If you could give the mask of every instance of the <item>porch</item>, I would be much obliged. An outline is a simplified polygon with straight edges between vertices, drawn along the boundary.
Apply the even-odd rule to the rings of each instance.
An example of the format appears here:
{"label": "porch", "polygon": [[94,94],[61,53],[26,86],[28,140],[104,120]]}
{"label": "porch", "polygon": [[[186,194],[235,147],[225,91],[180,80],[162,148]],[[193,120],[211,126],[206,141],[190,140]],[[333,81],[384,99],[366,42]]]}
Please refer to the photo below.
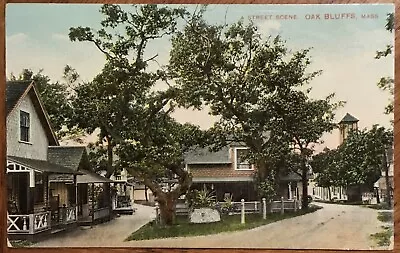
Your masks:
{"label": "porch", "polygon": [[51,233],[55,233],[66,229],[72,225],[76,224],[76,195],[70,196],[70,201],[68,205],[54,207],[52,200],[54,196],[50,193],[52,185],[50,179],[55,175],[66,175],[72,179],[72,188],[75,189],[77,173],[61,166],[49,163],[45,161],[16,157],[8,157],[7,164],[8,207],[7,224],[7,232],[12,239],[22,239],[33,240],[33,236]]}
{"label": "porch", "polygon": [[114,181],[107,178],[101,176],[96,173],[89,171],[81,171],[85,174],[77,176],[78,192],[78,215],[77,217],[79,225],[90,225],[106,221],[112,220],[112,192],[111,185]]}
{"label": "porch", "polygon": [[258,199],[256,189],[254,183],[251,178],[241,177],[243,178],[227,178],[219,179],[214,181],[194,179],[192,184],[191,189],[195,189],[200,190],[206,189],[215,193],[216,199],[217,201],[222,202],[224,201],[226,197],[231,197],[233,201],[240,202],[241,199],[245,199],[247,201],[254,201]]}

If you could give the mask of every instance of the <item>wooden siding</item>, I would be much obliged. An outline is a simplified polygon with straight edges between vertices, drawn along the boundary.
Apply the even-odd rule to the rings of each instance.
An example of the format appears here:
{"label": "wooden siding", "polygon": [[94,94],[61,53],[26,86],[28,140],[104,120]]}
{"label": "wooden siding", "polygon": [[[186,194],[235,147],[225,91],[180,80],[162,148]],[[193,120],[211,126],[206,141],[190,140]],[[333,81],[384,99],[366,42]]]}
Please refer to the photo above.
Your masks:
{"label": "wooden siding", "polygon": [[[41,160],[47,160],[47,151],[49,143],[46,133],[42,125],[37,112],[30,97],[26,96],[16,108],[8,115],[7,120],[7,155]],[[30,113],[30,132],[29,143],[21,142],[20,139],[20,110]]]}

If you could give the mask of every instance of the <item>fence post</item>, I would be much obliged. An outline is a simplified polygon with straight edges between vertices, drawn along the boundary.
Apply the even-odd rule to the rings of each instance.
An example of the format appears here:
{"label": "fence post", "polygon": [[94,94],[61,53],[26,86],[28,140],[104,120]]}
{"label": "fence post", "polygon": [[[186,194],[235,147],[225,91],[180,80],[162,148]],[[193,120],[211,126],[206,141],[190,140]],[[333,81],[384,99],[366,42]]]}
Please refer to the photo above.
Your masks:
{"label": "fence post", "polygon": [[34,230],[35,224],[36,223],[34,214],[29,214],[29,234],[34,234]]}
{"label": "fence post", "polygon": [[241,199],[241,224],[244,224],[245,222],[245,206],[244,199]]}
{"label": "fence post", "polygon": [[159,222],[159,204],[157,201],[155,204],[156,217],[155,220],[156,224],[160,223]]}
{"label": "fence post", "polygon": [[254,202],[255,212],[257,212],[257,201]]}
{"label": "fence post", "polygon": [[262,198],[262,201],[263,205],[262,203],[263,211],[263,219],[266,219],[266,198]]}
{"label": "fence post", "polygon": [[285,198],[281,197],[281,214],[284,214],[284,199]]}

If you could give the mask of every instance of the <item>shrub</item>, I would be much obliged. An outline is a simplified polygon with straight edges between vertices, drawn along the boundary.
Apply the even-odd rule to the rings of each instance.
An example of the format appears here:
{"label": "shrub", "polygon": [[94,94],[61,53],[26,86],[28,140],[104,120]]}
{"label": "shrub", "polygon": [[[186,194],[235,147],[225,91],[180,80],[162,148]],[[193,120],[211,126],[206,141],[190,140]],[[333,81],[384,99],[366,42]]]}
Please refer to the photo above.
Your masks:
{"label": "shrub", "polygon": [[214,193],[215,192],[211,192],[204,189],[205,190],[195,190],[189,193],[188,195],[188,199],[189,207],[192,208],[214,207],[216,202],[216,197]]}

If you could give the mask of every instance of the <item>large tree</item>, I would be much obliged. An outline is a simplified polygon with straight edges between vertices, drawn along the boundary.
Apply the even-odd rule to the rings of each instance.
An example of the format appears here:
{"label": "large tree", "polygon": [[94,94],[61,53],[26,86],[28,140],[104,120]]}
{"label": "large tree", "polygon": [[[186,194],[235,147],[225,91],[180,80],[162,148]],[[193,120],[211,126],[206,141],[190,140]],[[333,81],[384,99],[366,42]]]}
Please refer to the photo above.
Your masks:
{"label": "large tree", "polygon": [[[369,130],[355,130],[351,131],[345,141],[335,150],[327,150],[314,156],[312,162],[313,169],[318,173],[316,179],[317,183],[323,187],[335,186],[347,188],[351,187],[361,191],[361,187],[372,189],[374,184],[381,176],[384,171],[387,185],[390,185],[388,175],[389,165],[388,150],[391,150],[393,143],[393,135],[392,131],[376,125]],[[387,198],[390,204],[391,199],[390,194],[390,187],[387,187]],[[361,195],[359,191],[357,194],[353,196],[354,200],[360,200]]]}
{"label": "large tree", "polygon": [[148,68],[148,62],[157,59],[157,54],[148,58],[144,57],[147,45],[154,40],[167,36],[175,32],[178,19],[184,15],[185,11],[179,8],[175,9],[153,5],[133,5],[131,12],[123,10],[119,5],[102,5],[100,12],[105,16],[101,23],[101,29],[97,30],[89,27],[80,27],[70,28],[69,38],[74,41],[90,42],[105,55],[106,63],[101,73],[96,76],[92,82],[78,88],[75,103],[76,124],[81,128],[85,129],[88,134],[92,134],[96,129],[100,130],[99,143],[107,147],[106,176],[110,177],[116,168],[113,159],[113,153],[117,144],[121,139],[120,133],[126,124],[135,120],[140,113],[153,99],[157,99],[156,103],[160,105],[143,117],[151,117],[164,107],[169,101],[174,91],[155,92],[151,91],[160,77],[160,72],[151,72]]}
{"label": "large tree", "polygon": [[[352,186],[358,186],[363,185],[369,188],[372,188],[374,183],[379,179],[383,171],[387,176],[388,174],[389,165],[387,162],[387,149],[392,147],[393,141],[393,135],[392,131],[376,125],[369,130],[358,130],[350,132],[350,133],[342,145],[338,148],[340,155],[340,175],[343,186],[347,187]],[[388,201],[390,201],[390,184],[388,184],[387,190],[388,197]]]}
{"label": "large tree", "polygon": [[[282,157],[293,151],[294,145],[298,148],[303,157],[301,173],[303,180],[303,186],[307,186],[307,160],[310,155],[311,144],[318,142],[323,133],[332,130],[333,111],[337,105],[330,103],[333,96],[320,100],[311,100],[308,96],[309,91],[305,87],[320,71],[307,73],[307,68],[310,63],[309,50],[291,51],[279,37],[264,39],[253,24],[245,24],[242,20],[231,25],[213,25],[206,22],[203,17],[205,7],[198,12],[194,14],[182,32],[177,33],[172,40],[173,47],[170,53],[170,72],[181,89],[180,104],[186,107],[193,107],[199,109],[208,106],[212,115],[219,116],[218,122],[214,125],[214,129],[233,141],[246,143],[250,150],[250,156],[256,165],[260,181],[270,178],[270,174],[279,175],[270,161],[280,161]],[[277,152],[271,153],[271,140],[279,140],[278,145],[274,150],[282,150],[281,155]],[[303,200],[307,200],[307,187],[303,187]],[[303,207],[307,208],[307,201],[303,201]],[[277,155],[276,159],[270,159]]]}
{"label": "large tree", "polygon": [[[176,202],[181,195],[186,194],[190,187],[191,183],[191,175],[185,169],[183,158],[184,153],[205,143],[206,137],[205,133],[196,126],[178,123],[165,112],[160,112],[151,119],[145,119],[139,123],[143,127],[137,132],[137,127],[128,125],[126,129],[123,133],[124,137],[124,141],[120,143],[118,147],[119,165],[127,170],[137,178],[141,179],[147,187],[151,190],[155,197],[155,201],[159,202],[161,220],[162,224],[169,225],[174,224]],[[132,124],[138,124],[137,121]]]}
{"label": "large tree", "polygon": [[328,188],[329,198],[331,200],[331,187],[342,186],[341,181],[339,177],[339,166],[338,151],[335,149],[331,150],[326,147],[323,151],[313,156],[310,164],[315,174],[315,181],[318,186]]}

